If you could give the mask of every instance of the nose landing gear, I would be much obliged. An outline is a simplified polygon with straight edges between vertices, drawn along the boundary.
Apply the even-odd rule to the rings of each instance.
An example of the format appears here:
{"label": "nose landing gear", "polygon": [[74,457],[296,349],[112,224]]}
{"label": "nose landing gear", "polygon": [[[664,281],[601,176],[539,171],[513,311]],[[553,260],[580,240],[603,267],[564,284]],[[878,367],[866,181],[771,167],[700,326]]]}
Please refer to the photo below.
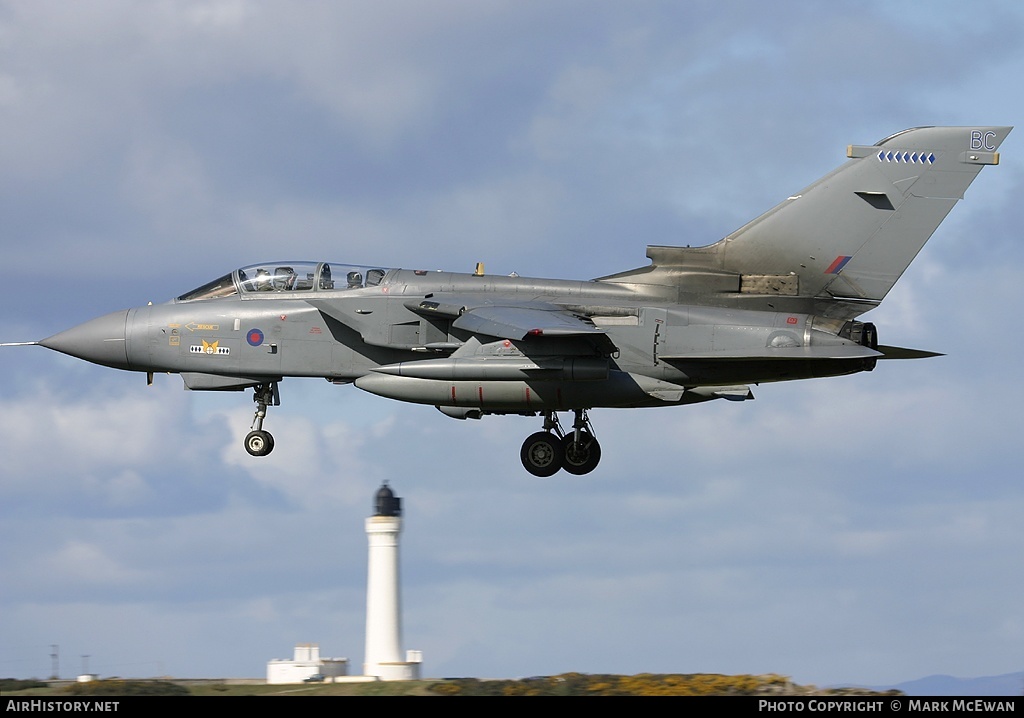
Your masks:
{"label": "nose landing gear", "polygon": [[277,381],[270,383],[257,385],[254,389],[254,401],[257,405],[254,420],[251,426],[251,430],[244,439],[244,445],[246,450],[250,455],[259,457],[268,455],[274,449],[274,441],[273,436],[262,428],[268,406],[280,406],[280,399]]}
{"label": "nose landing gear", "polygon": [[541,477],[550,477],[563,468],[566,472],[576,475],[586,474],[594,470],[600,461],[601,451],[585,409],[576,409],[572,433],[567,434],[562,430],[556,414],[552,412],[545,412],[543,430],[530,435],[522,445],[521,458],[524,468],[533,475]]}

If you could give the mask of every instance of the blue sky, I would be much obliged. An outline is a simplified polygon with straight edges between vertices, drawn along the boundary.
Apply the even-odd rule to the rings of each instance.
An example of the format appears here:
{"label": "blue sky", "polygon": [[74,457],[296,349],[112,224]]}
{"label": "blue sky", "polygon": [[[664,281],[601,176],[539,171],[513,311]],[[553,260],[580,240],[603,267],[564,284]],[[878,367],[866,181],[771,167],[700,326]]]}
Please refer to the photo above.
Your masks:
{"label": "blue sky", "polygon": [[[267,422],[278,442],[273,456],[257,461],[240,448],[253,414],[248,394],[186,394],[177,376],[158,376],[155,384],[37,348],[3,348],[0,359],[0,676],[46,676],[51,643],[61,645],[63,675],[79,672],[81,654],[102,675],[257,676],[297,643],[318,642],[323,653],[362,662],[366,542],[362,522],[385,478],[404,499],[404,645],[423,650],[426,675],[519,676],[569,671],[782,673],[804,683],[893,683],[939,672],[965,677],[1020,671],[1024,626],[1018,411],[1024,397],[1019,381],[1024,153],[1020,128],[1002,145],[1002,165],[985,170],[871,320],[885,343],[944,351],[942,359],[883,363],[873,374],[755,388],[756,402],[591,413],[605,456],[589,477],[531,478],[518,463],[518,447],[537,420],[502,416],[471,423],[313,380],[287,380]],[[110,2],[0,2],[0,241],[7,288],[0,341],[37,340],[109,311],[166,300],[241,265],[283,258],[469,271],[481,260],[492,273],[585,279],[645,265],[645,244],[701,245],[715,241],[844,161],[846,144],[869,144],[912,125],[1020,125],[1024,14],[1018,3],[760,2]]]}

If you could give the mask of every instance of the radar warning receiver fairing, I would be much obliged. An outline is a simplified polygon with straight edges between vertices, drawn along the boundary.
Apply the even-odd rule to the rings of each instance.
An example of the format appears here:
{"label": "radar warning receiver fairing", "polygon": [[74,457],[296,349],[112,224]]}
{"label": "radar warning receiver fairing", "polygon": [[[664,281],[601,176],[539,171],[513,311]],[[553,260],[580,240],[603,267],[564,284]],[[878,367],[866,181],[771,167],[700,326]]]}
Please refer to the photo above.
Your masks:
{"label": "radar warning receiver fairing", "polygon": [[[899,132],[873,145],[851,145],[842,166],[720,241],[705,247],[648,246],[646,266],[589,281],[553,280],[471,273],[432,272],[320,262],[277,262],[245,266],[166,303],[114,312],[35,343],[97,364],[144,373],[180,373],[188,390],[254,391],[255,417],[244,443],[249,454],[263,457],[275,447],[272,435],[263,428],[268,407],[279,404],[279,383],[286,377],[319,377],[393,399],[435,406],[450,418],[467,419],[499,414],[540,416],[544,424],[522,444],[521,462],[532,475],[585,474],[596,468],[602,454],[588,414],[591,409],[676,406],[718,399],[741,401],[754,398],[748,385],[872,371],[878,359],[926,357],[936,354],[879,345],[875,325],[855,319],[879,304],[984,166],[998,164],[998,149],[1011,127],[924,127]],[[558,412],[572,413],[571,429],[560,425]]]}

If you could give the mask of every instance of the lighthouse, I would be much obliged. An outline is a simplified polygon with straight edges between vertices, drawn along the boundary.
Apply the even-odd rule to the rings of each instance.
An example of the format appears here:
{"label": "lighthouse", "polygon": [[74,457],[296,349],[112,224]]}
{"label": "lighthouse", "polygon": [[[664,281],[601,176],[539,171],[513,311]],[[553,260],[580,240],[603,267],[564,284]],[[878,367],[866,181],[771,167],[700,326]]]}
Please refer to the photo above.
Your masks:
{"label": "lighthouse", "polygon": [[402,524],[401,500],[385,482],[375,494],[375,512],[365,523],[369,546],[364,676],[375,676],[381,680],[413,680],[419,678],[421,659],[420,651],[410,651],[403,658],[401,646],[401,614],[399,560],[399,540]]}

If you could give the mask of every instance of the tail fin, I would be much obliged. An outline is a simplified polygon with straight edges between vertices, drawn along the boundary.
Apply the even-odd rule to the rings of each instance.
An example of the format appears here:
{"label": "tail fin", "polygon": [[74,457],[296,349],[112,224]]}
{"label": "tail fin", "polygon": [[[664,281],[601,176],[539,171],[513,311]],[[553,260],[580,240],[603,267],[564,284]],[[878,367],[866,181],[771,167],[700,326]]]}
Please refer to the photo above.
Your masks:
{"label": "tail fin", "polygon": [[[1012,127],[923,127],[899,132],[871,146],[848,146],[850,161],[713,245],[698,248],[648,247],[653,266],[605,279],[651,283],[662,268],[683,291],[752,295],[801,298],[838,306],[818,313],[852,317],[881,302],[984,165],[999,163],[998,148]],[[703,286],[687,287],[690,277]]]}

